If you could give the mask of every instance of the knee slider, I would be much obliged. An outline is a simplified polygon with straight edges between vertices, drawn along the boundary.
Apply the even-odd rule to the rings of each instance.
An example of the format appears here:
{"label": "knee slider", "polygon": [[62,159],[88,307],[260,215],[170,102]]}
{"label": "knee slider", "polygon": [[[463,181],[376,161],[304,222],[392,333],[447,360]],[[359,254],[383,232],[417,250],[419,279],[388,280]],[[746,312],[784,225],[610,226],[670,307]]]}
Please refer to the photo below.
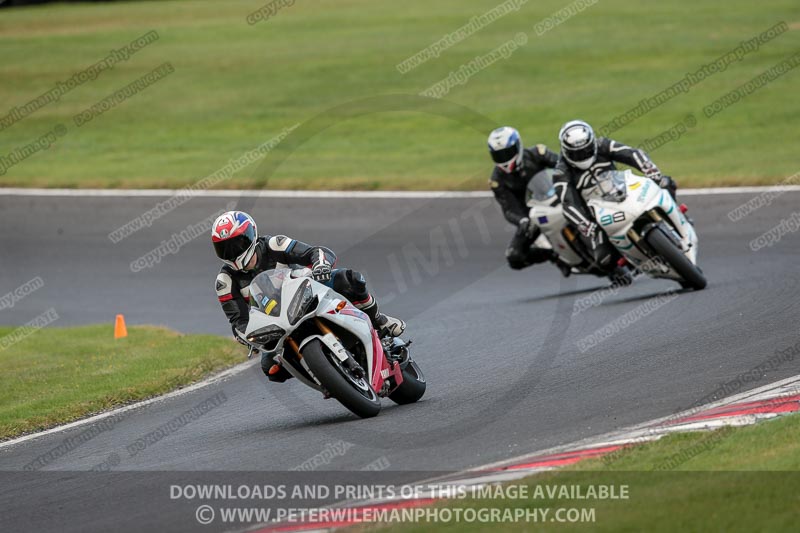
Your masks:
{"label": "knee slider", "polygon": [[266,353],[262,353],[261,358],[261,366],[262,370],[266,376],[269,376],[269,371],[273,364],[274,364],[274,360],[270,357],[268,357]]}

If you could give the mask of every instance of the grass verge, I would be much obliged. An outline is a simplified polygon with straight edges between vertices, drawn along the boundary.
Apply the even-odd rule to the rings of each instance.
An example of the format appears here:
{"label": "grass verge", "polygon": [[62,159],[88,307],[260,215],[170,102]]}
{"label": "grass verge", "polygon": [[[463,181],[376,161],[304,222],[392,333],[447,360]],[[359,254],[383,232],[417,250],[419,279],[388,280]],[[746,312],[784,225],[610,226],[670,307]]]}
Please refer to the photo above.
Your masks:
{"label": "grass verge", "polygon": [[[745,427],[719,430],[712,433],[687,433],[668,436],[658,441],[631,448],[610,461],[601,459],[588,460],[570,468],[533,476],[511,484],[528,486],[528,497],[519,499],[503,498],[454,500],[438,506],[451,508],[550,509],[548,514],[541,523],[477,523],[453,522],[446,524],[424,523],[395,526],[387,530],[399,532],[434,531],[572,531],[796,531],[800,502],[800,415],[791,415],[776,420]],[[547,498],[534,498],[538,487],[580,486],[587,495],[589,486],[628,486],[628,499],[586,500]],[[556,522],[557,509],[594,510],[594,519],[569,523]],[[563,520],[571,511],[562,511]],[[581,514],[572,512],[576,520]]]}
{"label": "grass verge", "polygon": [[[258,24],[247,24],[247,16],[269,2],[230,0],[223,2],[162,0],[135,2],[58,3],[1,10],[0,45],[4,51],[0,75],[0,125],[4,117],[149,31],[157,31],[160,39],[0,131],[0,157],[7,157],[62,124],[67,131],[48,147],[0,171],[0,186],[89,187],[177,187],[198,181],[294,125],[313,121],[266,157],[277,167],[267,178],[256,163],[216,184],[215,188],[366,189],[485,189],[491,166],[484,143],[491,128],[507,124],[518,127],[526,144],[556,145],[558,128],[567,120],[580,117],[600,127],[783,20],[787,30],[613,133],[613,138],[635,145],[658,136],[693,114],[697,122],[675,139],[650,151],[656,163],[684,187],[775,183],[798,171],[796,152],[800,72],[792,70],[709,119],[703,108],[796,52],[800,44],[800,19],[796,0],[771,0],[767,5],[749,0],[644,2],[610,0],[581,2],[581,9],[540,35],[536,27],[573,1],[502,2],[498,0],[416,0],[377,3],[360,0],[292,3]],[[416,95],[463,69],[467,71],[442,99],[460,108],[431,103],[412,109],[395,108],[389,101],[332,112],[337,106],[381,95]],[[78,127],[73,118],[167,61],[175,71]],[[404,74],[396,66],[466,25],[470,34]],[[472,69],[470,63],[509,42],[523,32],[528,42],[484,68]],[[477,29],[472,19],[505,4],[505,15]]]}
{"label": "grass verge", "polygon": [[[209,335],[183,335],[164,328],[145,326],[130,327],[128,338],[114,340],[111,328],[105,324],[71,328],[49,328],[9,347],[0,353],[0,440],[75,420],[98,412],[164,393],[196,381],[216,371],[242,361],[241,350],[231,340]],[[14,328],[0,327],[0,336],[8,335]]]}

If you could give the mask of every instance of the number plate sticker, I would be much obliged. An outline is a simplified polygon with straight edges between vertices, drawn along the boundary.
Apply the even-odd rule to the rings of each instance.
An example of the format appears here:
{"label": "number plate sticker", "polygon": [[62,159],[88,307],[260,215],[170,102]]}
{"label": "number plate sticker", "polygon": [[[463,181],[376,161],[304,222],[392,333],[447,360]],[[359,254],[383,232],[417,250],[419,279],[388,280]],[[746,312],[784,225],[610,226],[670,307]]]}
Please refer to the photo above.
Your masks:
{"label": "number plate sticker", "polygon": [[331,348],[335,356],[342,362],[346,361],[348,359],[348,355],[346,351],[338,340],[334,335],[329,333],[325,335],[326,344]]}

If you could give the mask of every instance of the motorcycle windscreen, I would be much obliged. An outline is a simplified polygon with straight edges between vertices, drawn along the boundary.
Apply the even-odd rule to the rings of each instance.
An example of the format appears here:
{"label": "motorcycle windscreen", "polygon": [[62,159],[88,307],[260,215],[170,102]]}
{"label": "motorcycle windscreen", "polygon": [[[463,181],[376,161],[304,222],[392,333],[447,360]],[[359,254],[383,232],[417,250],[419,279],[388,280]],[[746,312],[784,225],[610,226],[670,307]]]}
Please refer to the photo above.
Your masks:
{"label": "motorcycle windscreen", "polygon": [[616,202],[621,202],[625,200],[627,193],[627,189],[624,171],[608,171],[598,175],[597,182],[598,187],[601,192],[604,199]]}
{"label": "motorcycle windscreen", "polygon": [[489,151],[493,161],[497,164],[504,164],[509,162],[520,154],[522,149],[520,140],[518,139],[512,146],[502,149]]}
{"label": "motorcycle windscreen", "polygon": [[274,270],[268,270],[256,276],[250,284],[250,304],[266,314],[273,317],[279,317],[281,312],[281,289],[285,279],[289,278],[291,271],[287,269],[278,269]]}
{"label": "motorcycle windscreen", "polygon": [[536,173],[529,181],[527,188],[526,202],[530,202],[532,199],[540,202],[544,202],[556,195],[556,192],[553,185],[554,181],[555,169],[548,168]]}

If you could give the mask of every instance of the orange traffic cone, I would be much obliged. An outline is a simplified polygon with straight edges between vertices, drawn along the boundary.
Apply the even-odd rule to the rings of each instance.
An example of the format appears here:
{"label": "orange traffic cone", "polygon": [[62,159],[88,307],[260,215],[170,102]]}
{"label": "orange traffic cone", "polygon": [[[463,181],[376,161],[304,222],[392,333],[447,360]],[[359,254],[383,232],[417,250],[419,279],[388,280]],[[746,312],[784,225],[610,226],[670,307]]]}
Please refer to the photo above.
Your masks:
{"label": "orange traffic cone", "polygon": [[116,316],[114,332],[114,338],[117,339],[127,337],[127,330],[123,314],[117,314]]}

